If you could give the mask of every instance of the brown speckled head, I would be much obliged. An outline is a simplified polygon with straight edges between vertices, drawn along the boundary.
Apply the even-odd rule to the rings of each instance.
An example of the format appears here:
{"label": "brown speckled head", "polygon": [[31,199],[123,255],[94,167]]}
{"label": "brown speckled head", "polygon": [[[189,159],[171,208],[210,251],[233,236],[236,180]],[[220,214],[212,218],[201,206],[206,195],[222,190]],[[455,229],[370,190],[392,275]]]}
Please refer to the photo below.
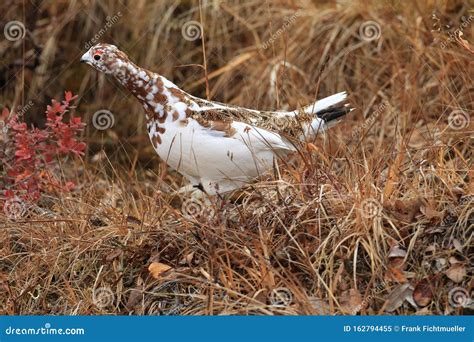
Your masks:
{"label": "brown speckled head", "polygon": [[115,45],[101,43],[95,45],[88,50],[81,58],[81,62],[87,63],[99,71],[109,74],[113,74],[118,65],[116,64],[127,63],[129,62],[127,55],[118,49]]}
{"label": "brown speckled head", "polygon": [[[116,46],[109,44],[101,43],[92,47],[82,56],[81,61],[86,63],[101,72],[112,75],[115,79],[132,93],[140,102],[143,106],[146,114],[147,124],[148,131],[153,144],[157,146],[161,141],[160,135],[164,134],[165,130],[163,125],[168,116],[168,112],[172,115],[175,111],[169,104],[171,96],[175,96],[177,100],[187,101],[182,91],[176,88],[167,88],[162,77],[143,68],[130,61],[127,55],[121,51]],[[179,115],[175,116],[175,120],[180,119]]]}

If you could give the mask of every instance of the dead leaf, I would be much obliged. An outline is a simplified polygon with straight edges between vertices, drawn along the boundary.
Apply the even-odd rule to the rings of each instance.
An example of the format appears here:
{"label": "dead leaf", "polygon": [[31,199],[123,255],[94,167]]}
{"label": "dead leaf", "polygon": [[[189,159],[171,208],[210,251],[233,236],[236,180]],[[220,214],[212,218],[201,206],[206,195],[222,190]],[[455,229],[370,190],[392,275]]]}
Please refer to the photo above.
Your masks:
{"label": "dead leaf", "polygon": [[407,254],[406,250],[398,245],[398,244],[395,245],[391,247],[388,257],[391,258],[399,257],[401,258],[405,258]]}
{"label": "dead leaf", "polygon": [[448,260],[451,265],[457,264],[459,263],[463,263],[455,257],[454,256],[450,256]]}
{"label": "dead leaf", "polygon": [[149,265],[148,269],[153,278],[158,279],[160,278],[162,274],[172,269],[172,267],[168,265],[162,263],[156,262],[154,262]]}
{"label": "dead leaf", "polygon": [[405,265],[404,263],[405,259],[401,257],[396,257],[394,258],[390,258],[388,264],[389,268],[393,268],[404,269]]}
{"label": "dead leaf", "polygon": [[455,239],[453,239],[453,245],[456,250],[461,253],[462,253],[463,247],[459,240]]}
{"label": "dead leaf", "polygon": [[433,295],[431,283],[428,278],[424,278],[417,283],[413,292],[413,298],[415,302],[418,306],[423,307],[427,306],[431,301],[433,297]]}
{"label": "dead leaf", "polygon": [[123,251],[124,250],[116,248],[118,249],[113,250],[110,254],[106,256],[106,260],[109,261],[111,261],[123,254]]}
{"label": "dead leaf", "polygon": [[464,265],[459,263],[455,264],[453,264],[445,273],[447,277],[456,283],[460,283],[466,275],[466,270]]}
{"label": "dead leaf", "polygon": [[430,202],[427,202],[420,207],[420,211],[424,214],[426,218],[432,222],[441,222],[444,217],[444,211],[437,211],[435,208],[434,204]]}
{"label": "dead leaf", "polygon": [[191,266],[193,261],[195,252],[194,251],[189,253],[188,253],[179,261],[180,265],[183,265],[188,264],[188,266]]}
{"label": "dead leaf", "polygon": [[396,244],[391,247],[389,254],[388,263],[388,268],[384,278],[388,281],[394,281],[399,283],[403,283],[407,282],[407,278],[403,271],[405,267],[405,258],[407,254],[406,251],[397,244]]}
{"label": "dead leaf", "polygon": [[354,315],[356,314],[361,310],[362,306],[362,297],[358,290],[354,288],[351,288],[350,290],[342,292],[340,300],[341,310],[342,308],[343,313],[348,314]]}
{"label": "dead leaf", "polygon": [[407,208],[408,210],[408,216],[410,217],[410,221],[413,221],[414,217],[420,212],[421,205],[423,204],[423,201],[420,197],[413,200],[409,201],[408,202]]}
{"label": "dead leaf", "polygon": [[396,287],[388,296],[383,306],[386,312],[392,312],[399,308],[407,298],[412,295],[413,291],[413,287],[408,283],[404,283],[406,284],[401,284]]}
{"label": "dead leaf", "polygon": [[416,215],[420,212],[420,208],[423,204],[423,200],[419,197],[411,200],[402,201],[400,200],[396,200],[393,208],[399,212],[395,212],[396,216],[401,217],[399,218],[410,222],[412,222]]}
{"label": "dead leaf", "polygon": [[[406,297],[406,301],[414,308],[417,310],[418,310],[418,306],[415,301],[413,297],[413,291],[411,294]],[[413,287],[412,288],[413,290]]]}
{"label": "dead leaf", "polygon": [[440,271],[444,269],[447,263],[447,260],[444,258],[437,258],[435,264],[436,268]]}
{"label": "dead leaf", "polygon": [[331,313],[330,304],[325,301],[317,297],[308,297],[309,302],[312,308],[314,316],[315,315],[330,315]]}
{"label": "dead leaf", "polygon": [[142,224],[141,220],[133,216],[129,215],[127,215],[126,219],[128,223],[140,225]]}
{"label": "dead leaf", "polygon": [[136,288],[132,289],[128,298],[126,305],[127,309],[131,310],[141,301],[143,297],[143,292],[144,294],[142,287],[138,288]]}
{"label": "dead leaf", "polygon": [[267,289],[260,289],[262,290],[258,290],[252,297],[253,299],[262,303],[266,303],[267,299],[269,298],[269,294]]}
{"label": "dead leaf", "polygon": [[402,270],[398,268],[394,267],[389,267],[385,275],[385,279],[388,281],[394,281],[400,283],[406,283],[407,281],[407,279]]}

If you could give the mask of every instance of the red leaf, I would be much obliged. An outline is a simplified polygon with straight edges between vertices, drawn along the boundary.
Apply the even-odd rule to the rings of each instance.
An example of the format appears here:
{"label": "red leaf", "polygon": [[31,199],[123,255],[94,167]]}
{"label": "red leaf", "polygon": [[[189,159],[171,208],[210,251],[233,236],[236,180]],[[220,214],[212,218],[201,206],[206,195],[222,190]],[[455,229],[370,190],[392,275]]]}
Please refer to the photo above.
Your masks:
{"label": "red leaf", "polygon": [[74,94],[70,91],[66,91],[65,94],[65,101],[69,103],[70,102],[76,99],[77,99],[78,95],[72,95]]}
{"label": "red leaf", "polygon": [[413,294],[413,298],[417,305],[421,307],[427,306],[431,301],[433,297],[432,286],[428,278],[425,278],[421,280],[416,284]]}
{"label": "red leaf", "polygon": [[72,98],[73,96],[72,92],[68,91],[66,91],[65,94],[65,99],[68,103]]}
{"label": "red leaf", "polygon": [[4,120],[8,118],[9,114],[10,113],[8,108],[6,107],[4,107],[1,114],[0,119]]}

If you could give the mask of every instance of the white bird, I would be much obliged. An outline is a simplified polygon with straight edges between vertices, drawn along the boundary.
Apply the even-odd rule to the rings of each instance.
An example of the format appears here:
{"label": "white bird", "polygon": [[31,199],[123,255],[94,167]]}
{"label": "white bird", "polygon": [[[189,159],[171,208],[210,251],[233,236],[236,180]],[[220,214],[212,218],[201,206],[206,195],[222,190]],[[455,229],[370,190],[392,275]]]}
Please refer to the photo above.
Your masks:
{"label": "white bird", "polygon": [[275,158],[285,156],[295,151],[295,141],[303,139],[329,127],[339,118],[352,110],[346,102],[346,92],[341,92],[294,111],[260,111],[206,100],[190,95],[162,76],[140,67],[130,61],[126,54],[113,45],[107,44],[97,44],[89,49],[81,58],[81,62],[85,62],[100,71],[111,75],[131,92],[141,103],[145,110],[149,137],[157,154],[170,166],[190,181],[188,188],[198,188],[211,195],[225,193],[249,184],[257,178],[273,168]]}

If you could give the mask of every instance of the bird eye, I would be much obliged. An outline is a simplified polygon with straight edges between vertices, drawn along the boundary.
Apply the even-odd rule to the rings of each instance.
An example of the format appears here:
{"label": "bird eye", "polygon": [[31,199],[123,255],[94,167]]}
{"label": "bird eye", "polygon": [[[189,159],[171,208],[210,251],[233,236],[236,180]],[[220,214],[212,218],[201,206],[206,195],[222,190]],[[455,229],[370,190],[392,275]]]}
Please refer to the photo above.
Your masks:
{"label": "bird eye", "polygon": [[100,60],[101,56],[97,54],[92,57],[97,61]]}

